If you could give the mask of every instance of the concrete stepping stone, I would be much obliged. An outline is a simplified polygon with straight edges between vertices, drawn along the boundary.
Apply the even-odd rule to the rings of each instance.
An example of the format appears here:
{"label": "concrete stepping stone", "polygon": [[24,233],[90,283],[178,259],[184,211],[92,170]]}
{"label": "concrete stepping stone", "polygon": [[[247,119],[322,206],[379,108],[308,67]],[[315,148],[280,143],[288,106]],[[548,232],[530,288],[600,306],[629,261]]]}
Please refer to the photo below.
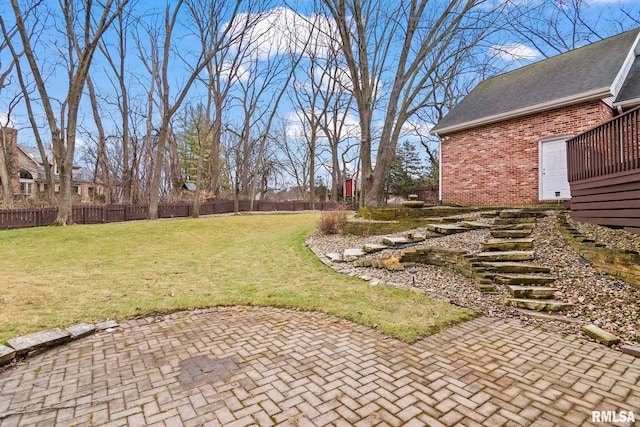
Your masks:
{"label": "concrete stepping stone", "polygon": [[51,330],[39,332],[7,340],[7,345],[16,351],[16,356],[20,356],[31,352],[60,344],[70,340],[72,335],[68,332],[59,328],[56,328]]}
{"label": "concrete stepping stone", "polygon": [[550,268],[531,263],[523,262],[484,262],[480,265],[488,270],[493,271],[497,273],[514,273],[518,274],[539,273],[550,273]]}
{"label": "concrete stepping stone", "polygon": [[100,331],[104,331],[110,329],[116,328],[120,325],[114,320],[105,320],[107,321],[100,322],[96,324],[96,329]]}
{"label": "concrete stepping stone", "polygon": [[86,336],[91,334],[96,331],[96,326],[92,324],[82,323],[70,327],[65,330],[70,333],[72,339],[78,339]]}
{"label": "concrete stepping stone", "polygon": [[0,365],[6,364],[11,362],[15,357],[16,353],[15,349],[8,347],[4,345],[0,344]]}
{"label": "concrete stepping stone", "polygon": [[384,244],[372,243],[368,244],[364,244],[363,249],[366,253],[372,253],[381,251],[386,249],[390,247],[389,246]]}
{"label": "concrete stepping stone", "polygon": [[470,230],[470,229],[461,225],[457,224],[427,224],[427,228],[432,231],[442,234],[447,235],[460,233],[465,232]]}
{"label": "concrete stepping stone", "polygon": [[483,252],[476,254],[476,259],[480,261],[494,262],[505,261],[529,261],[535,259],[535,253],[532,251],[492,251],[490,252]]}
{"label": "concrete stepping stone", "polygon": [[338,253],[333,252],[331,253],[327,253],[326,256],[331,262],[343,262],[342,255]]}
{"label": "concrete stepping stone", "polygon": [[348,248],[343,251],[343,254],[342,259],[345,261],[353,260],[359,257],[366,255],[366,253],[363,249],[357,248]]}
{"label": "concrete stepping stone", "polygon": [[491,230],[490,235],[494,238],[525,238],[531,235],[533,229],[523,229],[521,230]]}
{"label": "concrete stepping stone", "polygon": [[406,237],[402,237],[386,236],[382,238],[382,243],[387,245],[390,246],[396,246],[406,244],[415,243],[411,240]]}
{"label": "concrete stepping stone", "polygon": [[593,324],[589,324],[582,327],[582,332],[583,332],[594,339],[598,342],[603,344],[609,346],[620,343],[620,338],[604,330]]}
{"label": "concrete stepping stone", "polygon": [[485,251],[522,251],[531,249],[533,246],[533,238],[519,238],[517,239],[489,239],[485,242],[483,247]]}
{"label": "concrete stepping stone", "polygon": [[495,281],[502,284],[515,285],[542,285],[551,283],[555,281],[555,277],[549,276],[530,275],[526,274],[506,273],[501,273],[495,275]]}
{"label": "concrete stepping stone", "polygon": [[509,292],[514,298],[527,299],[552,299],[557,289],[552,287],[534,286],[508,285],[507,288]]}
{"label": "concrete stepping stone", "polygon": [[522,308],[539,311],[550,312],[555,312],[565,310],[574,306],[572,304],[553,300],[525,299],[517,298],[509,298],[505,300],[505,305],[514,307],[518,308]]}

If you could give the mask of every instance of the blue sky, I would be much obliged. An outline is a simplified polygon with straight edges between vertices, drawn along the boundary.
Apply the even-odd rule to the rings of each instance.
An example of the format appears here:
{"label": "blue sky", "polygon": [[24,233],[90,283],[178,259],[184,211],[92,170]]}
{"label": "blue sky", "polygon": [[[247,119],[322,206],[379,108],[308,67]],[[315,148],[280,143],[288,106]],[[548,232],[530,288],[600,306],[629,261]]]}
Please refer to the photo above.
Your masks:
{"label": "blue sky", "polygon": [[[491,59],[492,69],[489,73],[513,69],[558,53],[552,46],[541,39],[532,38],[528,40],[513,31],[505,30],[494,33],[490,39],[483,43],[477,53]],[[589,26],[594,29],[593,33],[582,33],[573,41],[576,47],[605,36],[613,35],[637,25],[622,10],[640,21],[640,2],[629,0],[583,0],[583,16]],[[260,57],[263,61],[274,55],[287,53],[288,49],[282,41],[283,28],[282,21],[294,22],[292,31],[303,33],[308,32],[303,20],[296,20],[294,11],[284,9],[282,4],[273,3],[272,14],[266,14],[264,31],[257,41],[261,43]],[[50,91],[57,97],[61,97],[65,90],[64,68],[58,65],[54,49],[61,37],[54,29],[53,22],[49,22],[47,30],[43,34],[37,48],[40,56],[50,74]],[[101,105],[108,133],[115,132],[116,125],[112,121],[115,114],[108,102],[115,102],[111,88],[112,84],[105,73],[105,59],[98,52],[91,72],[99,91],[106,99]],[[129,39],[129,61],[127,70],[131,93],[139,102],[143,102],[146,95],[144,89],[150,80],[139,58],[133,40]],[[569,16],[563,14],[563,7],[553,7],[558,4],[551,1],[525,0],[510,0],[509,9],[541,7],[542,16],[548,12],[548,18],[559,17],[565,21],[559,28],[565,38],[572,32]],[[19,104],[13,112],[11,118],[20,132],[20,142],[27,145],[35,145],[23,107]],[[86,144],[90,133],[96,130],[86,98],[82,104],[80,119],[84,131],[79,134],[80,144]],[[194,44],[194,38],[188,34],[192,28],[186,21],[177,32],[176,48],[187,57]],[[163,11],[165,2],[159,7],[159,2],[146,0],[138,2],[137,11],[144,11],[146,23],[162,18],[153,16],[153,11]],[[15,78],[11,85],[0,92],[0,120],[6,117],[8,103],[17,91]],[[174,81],[172,85],[174,92],[184,79],[185,62],[175,56],[171,66]],[[301,124],[295,121],[297,115],[294,107],[285,99],[281,114],[291,120],[293,129]],[[196,99],[203,96],[203,85],[195,84],[190,97]],[[357,132],[357,114],[352,110],[348,118],[352,131]],[[5,2],[0,7],[0,12],[8,21],[11,15],[10,6]],[[297,12],[310,16],[310,2],[302,2],[295,5],[306,9]],[[425,132],[430,124],[413,120],[413,123]],[[3,68],[7,62],[7,49],[0,52]],[[268,29],[266,23],[281,28],[274,30]],[[107,35],[107,40],[113,40],[114,35],[112,31]],[[240,79],[252,78],[246,71]],[[469,77],[476,83],[479,75]],[[52,6],[58,1],[47,0]],[[36,119],[44,124],[43,116]],[[504,4],[506,0],[494,0]],[[274,12],[276,5],[282,8]],[[563,0],[568,3],[578,0]],[[128,29],[135,30],[136,25]],[[47,131],[41,133],[46,137]]]}

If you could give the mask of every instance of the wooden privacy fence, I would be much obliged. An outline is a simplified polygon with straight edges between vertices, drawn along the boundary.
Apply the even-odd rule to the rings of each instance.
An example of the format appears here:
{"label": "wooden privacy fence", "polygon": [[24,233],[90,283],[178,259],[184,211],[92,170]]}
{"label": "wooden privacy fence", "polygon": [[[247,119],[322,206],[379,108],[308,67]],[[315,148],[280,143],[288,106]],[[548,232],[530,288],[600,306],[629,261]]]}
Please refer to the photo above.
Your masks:
{"label": "wooden privacy fence", "polygon": [[[148,218],[148,205],[103,205],[99,206],[79,205],[72,208],[73,222],[79,224],[91,224],[121,222],[136,220],[143,220]],[[57,215],[57,208],[40,208],[38,209],[26,209],[0,210],[0,229],[7,229],[46,226],[53,224]],[[311,209],[311,203],[298,201],[284,202],[254,201],[253,211],[302,211]],[[168,218],[191,217],[193,210],[193,203],[177,203],[173,204],[158,204],[158,218]],[[215,201],[202,203],[199,211],[200,215],[206,215],[228,213],[234,212],[234,201]],[[351,203],[321,202],[316,202],[314,208],[318,210],[356,209],[358,207]],[[246,212],[251,211],[251,201],[240,201],[238,205],[238,212]]]}
{"label": "wooden privacy fence", "polygon": [[568,178],[571,190],[571,215],[575,220],[609,226],[622,227],[630,231],[640,234],[640,107],[630,111],[567,141]]}

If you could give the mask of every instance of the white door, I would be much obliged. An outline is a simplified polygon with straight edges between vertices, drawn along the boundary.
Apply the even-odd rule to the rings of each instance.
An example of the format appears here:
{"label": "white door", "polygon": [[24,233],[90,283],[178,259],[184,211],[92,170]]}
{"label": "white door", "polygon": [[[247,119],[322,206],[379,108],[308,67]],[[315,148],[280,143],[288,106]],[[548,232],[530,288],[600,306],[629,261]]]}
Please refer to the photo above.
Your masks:
{"label": "white door", "polygon": [[566,144],[566,138],[551,140],[541,141],[540,146],[540,200],[570,199],[570,190],[567,171]]}

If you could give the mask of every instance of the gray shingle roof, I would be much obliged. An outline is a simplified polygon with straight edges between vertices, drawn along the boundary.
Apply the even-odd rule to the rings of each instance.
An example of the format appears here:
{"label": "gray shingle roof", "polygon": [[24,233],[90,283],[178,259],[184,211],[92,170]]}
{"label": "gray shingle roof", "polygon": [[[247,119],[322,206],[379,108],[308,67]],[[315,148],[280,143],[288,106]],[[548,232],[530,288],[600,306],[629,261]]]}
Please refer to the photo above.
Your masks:
{"label": "gray shingle roof", "polygon": [[486,80],[480,83],[432,129],[432,133],[452,131],[482,123],[498,121],[521,112],[525,114],[538,109],[553,108],[571,99],[593,99],[611,97],[609,89],[613,84],[640,32],[640,28],[632,30],[603,40]]}
{"label": "gray shingle roof", "polygon": [[640,99],[640,57],[636,57],[636,58],[622,87],[613,105],[619,104],[624,105],[630,103],[637,103]]}

